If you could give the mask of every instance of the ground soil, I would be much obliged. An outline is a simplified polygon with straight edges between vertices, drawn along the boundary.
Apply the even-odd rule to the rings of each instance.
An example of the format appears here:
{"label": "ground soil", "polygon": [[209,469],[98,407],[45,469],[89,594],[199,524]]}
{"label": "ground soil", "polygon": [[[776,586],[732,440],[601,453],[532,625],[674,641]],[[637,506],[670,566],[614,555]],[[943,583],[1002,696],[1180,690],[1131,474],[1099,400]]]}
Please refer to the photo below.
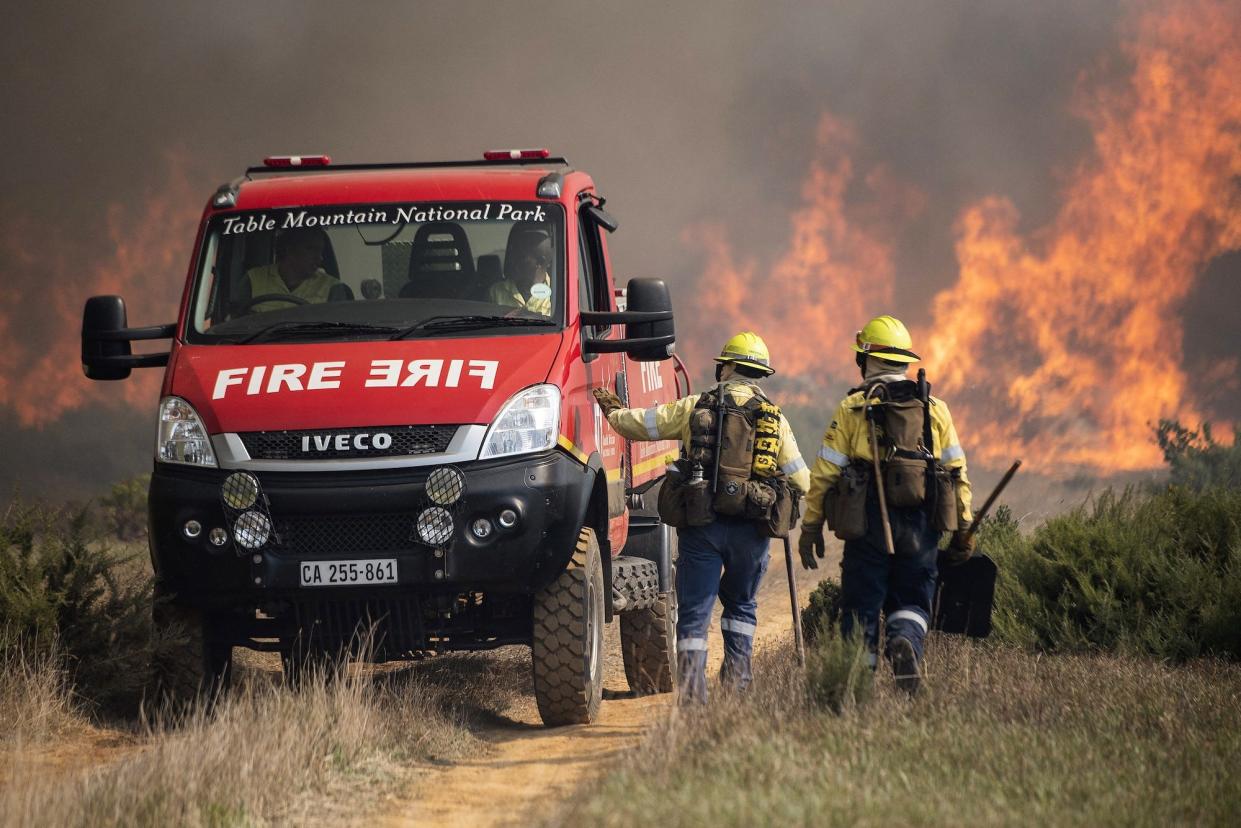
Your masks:
{"label": "ground soil", "polygon": [[58,777],[115,761],[137,750],[141,744],[141,739],[131,732],[85,724],[40,745],[15,745],[8,748],[0,748],[0,789],[25,777],[37,778]]}
{"label": "ground soil", "polygon": [[[548,804],[569,795],[582,782],[605,771],[619,753],[634,745],[659,712],[673,704],[672,694],[634,698],[629,694],[619,651],[617,623],[609,624],[608,656],[603,705],[597,723],[548,729],[541,726],[532,695],[524,693],[501,715],[479,727],[479,736],[488,744],[482,755],[450,766],[428,766],[411,788],[389,801],[379,815],[367,817],[366,822],[384,825],[497,826],[530,824],[547,811]],[[756,649],[791,635],[791,614],[782,547],[773,542],[771,564],[760,592]],[[837,562],[830,559],[813,572],[803,571],[794,551],[799,597],[802,603],[821,578],[828,574],[838,577]],[[722,657],[717,608],[709,639],[711,674],[717,670]],[[520,653],[497,651],[496,658],[521,658]]]}

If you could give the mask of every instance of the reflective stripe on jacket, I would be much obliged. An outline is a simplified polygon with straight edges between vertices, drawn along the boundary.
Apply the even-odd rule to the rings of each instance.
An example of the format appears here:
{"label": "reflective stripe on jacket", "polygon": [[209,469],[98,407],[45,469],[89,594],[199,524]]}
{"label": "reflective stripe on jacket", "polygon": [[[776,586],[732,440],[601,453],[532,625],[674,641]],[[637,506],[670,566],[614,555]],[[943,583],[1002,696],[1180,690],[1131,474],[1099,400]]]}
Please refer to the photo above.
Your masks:
{"label": "reflective stripe on jacket", "polygon": [[[691,415],[701,396],[696,394],[665,404],[646,409],[618,409],[608,416],[609,423],[620,435],[633,440],[650,440],[679,439],[685,445],[689,444]],[[809,470],[799,451],[795,438],[786,418],[780,414],[780,447],[777,459],[778,468],[788,477],[791,484],[804,493],[810,489],[810,475]],[[754,388],[747,383],[726,382],[723,387],[737,405],[743,405],[754,396]]]}
{"label": "reflective stripe on jacket", "polygon": [[[869,425],[865,417],[865,394],[858,390],[844,399],[838,407],[824,435],[822,445],[811,469],[810,484],[802,523],[817,524],[824,522],[823,497],[836,482],[845,466],[852,460],[872,462]],[[931,407],[933,454],[946,469],[960,469],[960,483],[957,487],[958,514],[963,521],[972,521],[972,493],[967,473],[965,452],[961,446],[947,403],[932,396]]]}

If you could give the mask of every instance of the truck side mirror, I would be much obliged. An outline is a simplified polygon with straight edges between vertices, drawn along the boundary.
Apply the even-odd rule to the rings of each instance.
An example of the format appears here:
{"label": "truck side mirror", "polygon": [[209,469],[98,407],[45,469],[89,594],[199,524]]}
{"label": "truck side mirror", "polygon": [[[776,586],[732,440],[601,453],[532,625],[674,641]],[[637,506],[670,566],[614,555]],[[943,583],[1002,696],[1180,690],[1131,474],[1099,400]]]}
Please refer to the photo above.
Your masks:
{"label": "truck side mirror", "polygon": [[671,300],[666,283],[662,279],[639,278],[630,280],[627,287],[627,312],[652,314],[651,321],[631,321],[626,324],[625,339],[632,341],[649,341],[648,345],[636,345],[627,352],[636,361],[662,361],[671,357],[675,347],[675,334]]}
{"label": "truck side mirror", "polygon": [[127,378],[135,367],[157,367],[167,365],[170,353],[132,355],[131,341],[170,338],[175,335],[175,323],[165,325],[131,329],[127,327],[127,315],[124,301],[121,296],[108,295],[91,297],[87,300],[83,313],[81,355],[82,367],[87,378],[94,380],[118,380]]}
{"label": "truck side mirror", "polygon": [[669,358],[674,354],[675,336],[671,299],[666,285],[661,279],[631,279],[627,288],[627,310],[619,312],[581,311],[579,315],[582,325],[602,325],[625,324],[625,335],[624,339],[586,339],[583,346],[586,353],[607,353],[624,352],[637,361],[661,361]]}

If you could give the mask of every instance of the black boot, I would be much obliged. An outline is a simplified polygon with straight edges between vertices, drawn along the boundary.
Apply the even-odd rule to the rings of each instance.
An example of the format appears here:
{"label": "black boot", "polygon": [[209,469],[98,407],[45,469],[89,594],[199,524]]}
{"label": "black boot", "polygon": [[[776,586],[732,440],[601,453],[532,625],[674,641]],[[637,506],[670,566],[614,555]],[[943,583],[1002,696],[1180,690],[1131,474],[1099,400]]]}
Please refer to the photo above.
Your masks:
{"label": "black boot", "polygon": [[917,693],[920,683],[920,677],[918,661],[913,645],[907,638],[897,637],[889,641],[887,649],[887,655],[892,667],[897,687],[912,696]]}

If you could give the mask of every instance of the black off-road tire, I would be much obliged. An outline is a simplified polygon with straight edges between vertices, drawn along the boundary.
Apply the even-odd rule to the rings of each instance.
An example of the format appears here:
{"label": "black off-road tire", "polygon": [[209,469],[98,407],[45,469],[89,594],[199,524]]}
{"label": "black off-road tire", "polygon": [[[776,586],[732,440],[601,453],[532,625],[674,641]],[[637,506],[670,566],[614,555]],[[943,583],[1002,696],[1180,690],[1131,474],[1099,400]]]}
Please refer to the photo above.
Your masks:
{"label": "black off-road tire", "polygon": [[621,647],[625,671],[630,689],[637,695],[646,695],[672,692],[676,683],[676,632],[677,602],[675,588],[662,595],[657,603],[648,608],[622,613],[620,617]]}
{"label": "black off-road tire", "polygon": [[155,629],[169,633],[180,641],[179,645],[161,646],[152,656],[152,675],[157,699],[177,712],[183,711],[201,700],[210,704],[217,700],[230,684],[232,675],[232,647],[214,640],[208,616],[202,610],[176,605],[157,590],[152,612]]}
{"label": "black off-road tire", "polygon": [[604,653],[603,646],[604,603],[602,564],[599,547],[592,529],[584,528],[579,535],[571,561],[557,579],[537,593],[534,600],[532,654],[534,691],[540,715],[545,725],[554,726],[592,722],[596,718],[602,699]]}

